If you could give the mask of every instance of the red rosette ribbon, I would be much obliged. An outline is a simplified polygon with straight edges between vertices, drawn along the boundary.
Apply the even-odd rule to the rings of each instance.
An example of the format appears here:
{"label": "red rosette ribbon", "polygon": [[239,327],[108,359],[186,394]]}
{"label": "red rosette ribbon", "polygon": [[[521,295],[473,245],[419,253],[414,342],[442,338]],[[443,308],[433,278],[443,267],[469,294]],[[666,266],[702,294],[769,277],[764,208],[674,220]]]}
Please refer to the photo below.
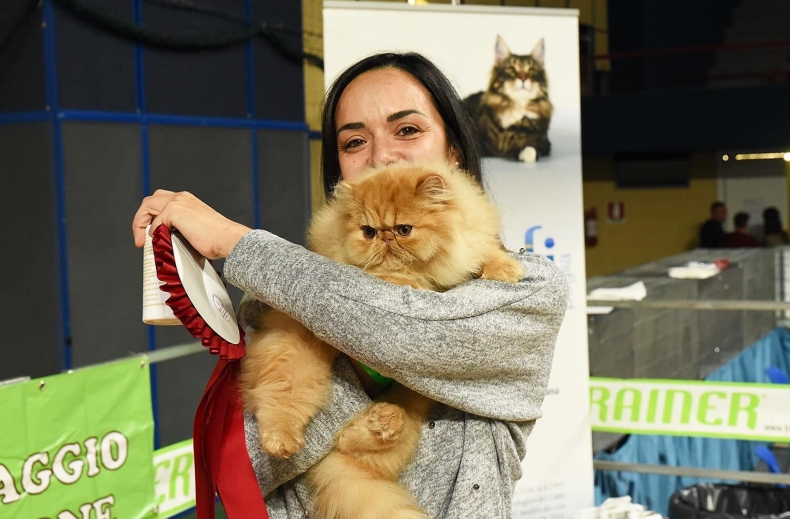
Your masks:
{"label": "red rosette ribbon", "polygon": [[154,258],[158,279],[164,283],[160,289],[171,295],[165,302],[193,337],[200,339],[202,344],[208,348],[211,354],[218,355],[224,360],[232,361],[240,359],[245,355],[243,331],[240,327],[240,339],[238,344],[234,344],[221,337],[209,326],[193,305],[186,292],[179,276],[174,257],[171,234],[168,228],[163,223],[155,229],[152,239]]}

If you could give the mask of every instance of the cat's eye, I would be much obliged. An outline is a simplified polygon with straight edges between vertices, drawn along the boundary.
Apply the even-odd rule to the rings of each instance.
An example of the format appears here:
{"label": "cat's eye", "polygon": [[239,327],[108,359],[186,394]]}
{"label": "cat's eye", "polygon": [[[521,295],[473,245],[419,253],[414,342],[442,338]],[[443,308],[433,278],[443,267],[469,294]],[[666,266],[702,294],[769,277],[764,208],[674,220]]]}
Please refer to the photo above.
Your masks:
{"label": "cat's eye", "polygon": [[401,225],[397,226],[396,230],[399,235],[404,237],[410,235],[412,231],[413,227],[414,226],[406,225]]}
{"label": "cat's eye", "polygon": [[361,228],[363,235],[366,239],[370,239],[374,238],[376,234],[376,230],[373,228],[369,226],[362,226]]}

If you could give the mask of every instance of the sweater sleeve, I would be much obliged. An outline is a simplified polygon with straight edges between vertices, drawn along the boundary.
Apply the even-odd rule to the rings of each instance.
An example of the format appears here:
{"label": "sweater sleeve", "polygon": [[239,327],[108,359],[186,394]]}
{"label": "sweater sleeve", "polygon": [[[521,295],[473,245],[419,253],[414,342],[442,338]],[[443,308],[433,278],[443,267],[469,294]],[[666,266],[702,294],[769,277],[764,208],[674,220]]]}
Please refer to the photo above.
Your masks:
{"label": "sweater sleeve", "polygon": [[225,275],[230,282],[271,306],[292,316],[334,347],[411,388],[447,405],[484,417],[510,421],[537,420],[547,383],[557,334],[566,308],[567,283],[561,271],[545,257],[529,253],[514,255],[526,268],[525,278],[516,284],[479,280],[474,280],[442,293],[391,284],[369,275],[355,267],[339,264],[259,229],[245,234],[225,262]]}

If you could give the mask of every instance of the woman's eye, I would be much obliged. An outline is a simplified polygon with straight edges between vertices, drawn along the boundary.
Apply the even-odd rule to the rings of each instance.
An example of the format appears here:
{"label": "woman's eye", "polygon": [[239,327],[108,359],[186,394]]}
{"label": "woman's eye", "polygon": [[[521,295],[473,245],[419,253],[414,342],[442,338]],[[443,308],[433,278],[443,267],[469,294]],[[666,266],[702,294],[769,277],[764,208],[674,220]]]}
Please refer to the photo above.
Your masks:
{"label": "woman's eye", "polygon": [[363,235],[366,239],[371,239],[375,237],[376,233],[375,229],[369,226],[362,226],[361,228]]}
{"label": "woman's eye", "polygon": [[414,226],[406,225],[398,225],[396,229],[397,233],[401,236],[407,236],[411,234],[413,227]]}
{"label": "woman's eye", "polygon": [[409,126],[401,128],[398,132],[398,135],[403,136],[411,136],[416,134],[420,132],[419,131],[416,127],[410,126]]}
{"label": "woman's eye", "polygon": [[360,139],[353,139],[344,144],[343,148],[345,149],[349,149],[358,147],[364,144],[364,141]]}

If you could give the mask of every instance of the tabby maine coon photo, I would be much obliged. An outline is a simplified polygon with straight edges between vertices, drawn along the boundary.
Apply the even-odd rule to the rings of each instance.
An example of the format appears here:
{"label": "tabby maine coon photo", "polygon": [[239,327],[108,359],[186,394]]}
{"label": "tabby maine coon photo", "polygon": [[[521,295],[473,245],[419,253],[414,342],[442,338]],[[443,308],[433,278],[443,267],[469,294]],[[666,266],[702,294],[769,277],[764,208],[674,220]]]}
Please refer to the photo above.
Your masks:
{"label": "tabby maine coon photo", "polygon": [[547,77],[545,67],[545,43],[542,37],[528,55],[513,54],[502,36],[497,36],[495,48],[495,63],[491,72],[488,89],[465,97],[464,102],[477,128],[484,156],[501,158],[525,162],[534,162],[549,155],[551,150],[551,144],[548,138],[548,131],[554,107],[549,99]]}

